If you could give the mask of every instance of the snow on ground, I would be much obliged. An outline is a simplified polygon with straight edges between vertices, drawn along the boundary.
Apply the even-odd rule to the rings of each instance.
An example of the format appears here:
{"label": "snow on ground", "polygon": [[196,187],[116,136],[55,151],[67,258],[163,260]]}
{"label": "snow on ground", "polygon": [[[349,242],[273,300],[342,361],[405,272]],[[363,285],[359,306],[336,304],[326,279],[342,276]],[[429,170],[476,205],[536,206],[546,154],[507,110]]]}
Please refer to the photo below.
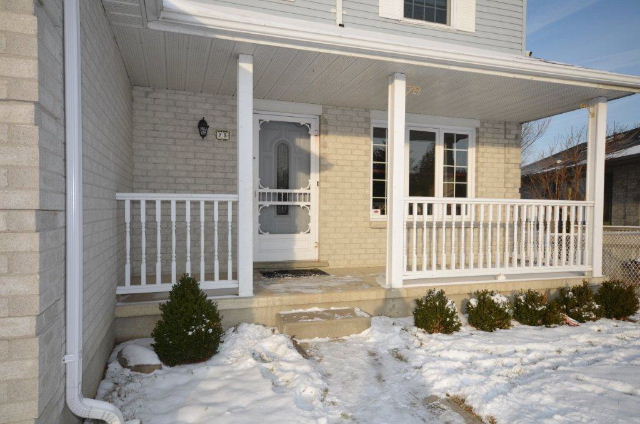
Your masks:
{"label": "snow on ground", "polygon": [[289,339],[261,326],[244,324],[226,334],[220,353],[204,364],[166,368],[149,375],[133,373],[113,361],[100,388],[99,396],[122,408],[127,418],[140,418],[143,424],[222,423],[424,423],[460,423],[462,419],[448,408],[435,407],[426,400],[432,396],[461,395],[483,418],[494,417],[501,423],[640,423],[640,323],[603,320],[574,327],[543,328],[523,326],[487,333],[466,327],[452,335],[429,335],[413,327],[411,319],[373,318],[372,327],[363,333],[336,341],[320,340],[308,341],[312,359],[305,359],[297,352]]}
{"label": "snow on ground", "polygon": [[[98,397],[113,403],[123,411],[126,419],[140,419],[143,424],[276,423],[323,423],[323,398],[326,385],[311,362],[305,359],[296,351],[288,337],[274,333],[272,329],[256,325],[242,324],[234,331],[227,332],[221,351],[210,360],[202,364],[168,367],[148,375],[131,372],[121,367],[112,354],[105,380],[100,384]],[[143,340],[140,344],[148,344],[148,340]]]}
{"label": "snow on ground", "polygon": [[[640,325],[636,323],[604,320],[575,327],[564,326],[555,328],[517,326],[512,329],[486,333],[465,326],[462,331],[451,335],[429,335],[413,327],[410,320],[397,320],[381,317],[374,319],[371,329],[344,342],[351,352],[363,351],[372,352],[378,357],[399,356],[411,366],[372,367],[364,361],[352,355],[333,359],[335,367],[341,367],[348,375],[354,369],[353,374],[364,373],[367,368],[396,380],[395,390],[408,392],[406,397],[412,396],[410,387],[420,380],[428,393],[441,396],[462,395],[481,417],[495,417],[499,423],[640,423]],[[374,408],[388,408],[386,404],[368,405],[356,401],[353,406],[364,418],[375,415]],[[341,352],[341,348],[317,343],[316,347],[324,357]],[[346,390],[342,402],[348,409],[352,400]],[[329,383],[329,399],[335,390]],[[401,378],[393,372],[404,373]],[[407,419],[402,422],[418,422]]]}

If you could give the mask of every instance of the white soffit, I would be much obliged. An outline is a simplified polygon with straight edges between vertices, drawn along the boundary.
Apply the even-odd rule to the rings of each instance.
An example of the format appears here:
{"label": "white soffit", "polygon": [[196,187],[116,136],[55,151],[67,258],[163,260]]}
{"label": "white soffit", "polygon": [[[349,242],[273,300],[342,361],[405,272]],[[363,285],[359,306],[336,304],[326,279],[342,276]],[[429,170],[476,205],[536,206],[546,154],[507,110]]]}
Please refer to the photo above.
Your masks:
{"label": "white soffit", "polygon": [[[132,83],[138,86],[235,96],[236,82],[236,58],[239,53],[253,54],[254,58],[254,96],[258,99],[382,110],[386,109],[388,75],[395,71],[407,73],[407,84],[413,90],[407,97],[407,113],[488,120],[505,120],[523,122],[574,110],[595,97],[605,97],[610,100],[629,95],[628,89],[610,89],[509,76],[487,72],[473,72],[445,67],[435,67],[348,55],[251,43],[143,28],[147,17],[137,0],[116,1],[103,0]],[[122,3],[130,6],[115,8],[114,3]],[[145,0],[150,4],[158,0]]]}

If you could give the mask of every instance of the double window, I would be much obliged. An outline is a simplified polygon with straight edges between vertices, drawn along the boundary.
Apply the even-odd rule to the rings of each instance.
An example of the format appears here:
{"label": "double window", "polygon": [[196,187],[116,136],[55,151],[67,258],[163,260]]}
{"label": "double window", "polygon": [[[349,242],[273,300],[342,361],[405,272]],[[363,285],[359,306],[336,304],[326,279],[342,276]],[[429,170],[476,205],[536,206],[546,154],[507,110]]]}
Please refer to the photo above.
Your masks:
{"label": "double window", "polygon": [[[407,192],[408,196],[427,197],[470,197],[473,191],[472,181],[470,176],[472,172],[472,158],[474,138],[474,130],[450,130],[434,128],[409,127],[407,131],[405,158],[405,167],[407,171]],[[386,215],[387,168],[387,129],[381,125],[375,125],[372,130],[372,190],[371,209],[372,217],[382,217]]]}
{"label": "double window", "polygon": [[404,17],[406,18],[419,20],[436,23],[444,24],[448,24],[448,0],[404,0]]}

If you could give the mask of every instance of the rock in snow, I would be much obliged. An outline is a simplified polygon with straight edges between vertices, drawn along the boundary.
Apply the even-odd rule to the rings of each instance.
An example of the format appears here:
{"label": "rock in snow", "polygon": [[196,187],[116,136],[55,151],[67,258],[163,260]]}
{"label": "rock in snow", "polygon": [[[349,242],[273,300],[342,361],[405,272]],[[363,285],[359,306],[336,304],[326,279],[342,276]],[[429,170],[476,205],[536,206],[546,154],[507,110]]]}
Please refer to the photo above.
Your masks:
{"label": "rock in snow", "polygon": [[136,344],[128,344],[119,351],[117,355],[117,360],[122,367],[127,368],[135,372],[148,374],[153,372],[162,368],[161,362],[156,354],[152,349]]}

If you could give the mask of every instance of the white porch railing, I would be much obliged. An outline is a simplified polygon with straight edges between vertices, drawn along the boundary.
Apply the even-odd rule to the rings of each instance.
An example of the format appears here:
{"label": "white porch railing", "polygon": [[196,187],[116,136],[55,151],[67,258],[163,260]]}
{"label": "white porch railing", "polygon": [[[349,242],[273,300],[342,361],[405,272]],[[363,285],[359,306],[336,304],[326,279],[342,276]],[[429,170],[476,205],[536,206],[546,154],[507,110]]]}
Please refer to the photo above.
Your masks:
{"label": "white porch railing", "polygon": [[[238,282],[234,275],[234,217],[238,196],[230,194],[176,194],[154,193],[117,193],[116,199],[124,202],[125,259],[124,272],[124,284],[117,287],[117,294],[169,291],[181,273],[191,274],[198,278],[203,289],[225,289],[238,287]],[[192,249],[199,251],[192,260]]]}
{"label": "white porch railing", "polygon": [[506,274],[590,270],[590,232],[588,228],[589,217],[593,212],[593,202],[507,199],[469,199],[409,197],[405,199],[404,270],[404,279],[482,275],[502,276]]}

